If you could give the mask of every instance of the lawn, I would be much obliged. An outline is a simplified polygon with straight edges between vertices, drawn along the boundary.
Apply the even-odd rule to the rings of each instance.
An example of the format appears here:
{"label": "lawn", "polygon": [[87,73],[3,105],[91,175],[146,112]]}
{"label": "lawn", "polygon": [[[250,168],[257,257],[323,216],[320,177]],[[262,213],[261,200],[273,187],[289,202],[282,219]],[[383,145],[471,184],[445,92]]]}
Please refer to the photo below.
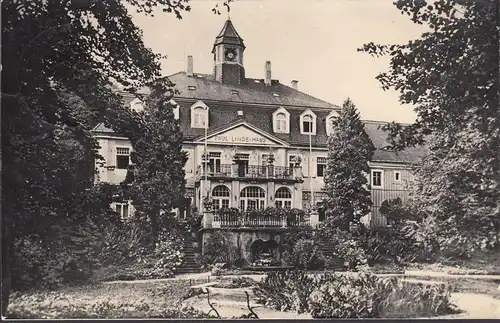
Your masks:
{"label": "lawn", "polygon": [[28,293],[13,293],[8,312],[8,318],[45,319],[76,318],[196,318],[205,316],[197,311],[180,307],[180,303],[183,297],[188,294],[191,285],[199,284],[207,281],[170,280],[161,282],[155,281],[144,283],[135,283],[97,284],[79,287],[67,287],[54,291],[40,291]]}

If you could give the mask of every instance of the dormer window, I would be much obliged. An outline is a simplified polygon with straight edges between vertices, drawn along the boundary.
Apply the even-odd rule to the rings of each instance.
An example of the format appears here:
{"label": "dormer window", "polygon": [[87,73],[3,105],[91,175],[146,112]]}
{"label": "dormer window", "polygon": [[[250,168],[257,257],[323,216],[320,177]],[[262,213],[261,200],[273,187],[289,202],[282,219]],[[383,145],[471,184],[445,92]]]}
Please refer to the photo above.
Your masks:
{"label": "dormer window", "polygon": [[276,133],[289,133],[289,113],[284,108],[280,108],[273,113],[273,131]]}
{"label": "dormer window", "polygon": [[197,102],[192,106],[191,107],[191,127],[194,128],[202,128],[209,127],[208,123],[209,121],[209,109],[201,100]]}
{"label": "dormer window", "polygon": [[315,135],[316,133],[316,116],[312,111],[308,110],[306,110],[300,117],[300,124],[301,134],[308,134]]}
{"label": "dormer window", "polygon": [[332,111],[326,118],[325,122],[326,122],[325,126],[327,135],[329,136],[334,133],[333,132],[334,128],[333,124],[336,119],[337,119],[339,115],[337,111]]}
{"label": "dormer window", "polygon": [[180,108],[178,104],[172,99],[170,102],[170,103],[173,107],[174,118],[177,120],[179,120],[180,116],[179,117]]}
{"label": "dormer window", "polygon": [[144,110],[143,103],[140,99],[136,98],[130,102],[130,106],[132,110],[138,112]]}

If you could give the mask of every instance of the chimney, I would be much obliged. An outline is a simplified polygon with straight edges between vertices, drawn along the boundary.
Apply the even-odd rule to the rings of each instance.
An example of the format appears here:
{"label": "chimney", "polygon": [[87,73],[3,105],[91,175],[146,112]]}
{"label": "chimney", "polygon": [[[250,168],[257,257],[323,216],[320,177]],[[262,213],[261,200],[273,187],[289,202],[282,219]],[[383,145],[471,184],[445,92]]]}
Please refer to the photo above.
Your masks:
{"label": "chimney", "polygon": [[186,72],[187,76],[193,76],[193,58],[190,54],[187,58],[187,70]]}
{"label": "chimney", "polygon": [[298,90],[298,81],[296,80],[292,80],[291,83],[291,87],[296,90]]}
{"label": "chimney", "polygon": [[266,86],[270,86],[271,84],[271,63],[270,61],[266,61],[265,68],[265,84]]}

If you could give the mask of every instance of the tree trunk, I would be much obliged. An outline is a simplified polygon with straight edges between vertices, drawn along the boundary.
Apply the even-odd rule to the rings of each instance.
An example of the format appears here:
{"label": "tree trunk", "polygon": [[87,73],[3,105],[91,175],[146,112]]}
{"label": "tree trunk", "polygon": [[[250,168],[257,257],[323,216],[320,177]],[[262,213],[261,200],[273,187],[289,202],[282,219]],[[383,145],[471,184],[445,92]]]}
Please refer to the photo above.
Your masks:
{"label": "tree trunk", "polygon": [[2,288],[1,313],[3,317],[5,317],[9,302],[11,287],[11,270],[12,252],[11,229],[11,221],[5,218],[9,216],[3,213],[4,218],[2,232]]}

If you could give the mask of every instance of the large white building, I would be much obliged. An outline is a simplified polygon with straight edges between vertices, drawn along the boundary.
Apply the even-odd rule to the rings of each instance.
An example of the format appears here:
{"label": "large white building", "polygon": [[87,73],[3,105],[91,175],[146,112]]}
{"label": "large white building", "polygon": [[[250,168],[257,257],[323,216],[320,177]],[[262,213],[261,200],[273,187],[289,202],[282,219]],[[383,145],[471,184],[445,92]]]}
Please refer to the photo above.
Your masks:
{"label": "large white building", "polygon": [[[272,78],[271,62],[263,64],[262,78],[248,78],[245,74],[244,59],[245,45],[229,19],[215,40],[212,50],[215,70],[209,74],[196,73],[193,68],[193,58],[189,56],[186,70],[169,76],[179,93],[172,98],[177,106],[175,113],[184,135],[184,148],[189,158],[185,167],[187,185],[186,190],[191,200],[191,206],[200,209],[202,196],[211,196],[216,209],[232,207],[243,209],[263,208],[267,206],[308,209],[313,195],[316,203],[323,198],[324,176],[327,152],[327,138],[331,131],[331,119],[338,115],[339,107],[299,91],[297,80],[286,85]],[[411,149],[398,153],[387,150],[387,134],[380,129],[381,122],[365,121],[365,129],[377,149],[371,164],[370,181],[374,206],[369,219],[373,225],[384,225],[387,221],[379,214],[378,209],[384,200],[399,197],[404,199],[408,196],[409,164],[417,159],[422,153],[421,149]],[[132,148],[130,141],[99,124],[94,131],[101,147],[100,152],[105,159],[105,166],[99,166],[98,180],[118,184],[125,178]],[[140,100],[128,94],[123,94],[125,103],[134,109],[142,107]],[[124,217],[132,212],[131,203],[125,201],[114,206]],[[201,167],[206,144],[208,159],[206,169]],[[182,207],[178,214],[182,218],[187,210]]]}

